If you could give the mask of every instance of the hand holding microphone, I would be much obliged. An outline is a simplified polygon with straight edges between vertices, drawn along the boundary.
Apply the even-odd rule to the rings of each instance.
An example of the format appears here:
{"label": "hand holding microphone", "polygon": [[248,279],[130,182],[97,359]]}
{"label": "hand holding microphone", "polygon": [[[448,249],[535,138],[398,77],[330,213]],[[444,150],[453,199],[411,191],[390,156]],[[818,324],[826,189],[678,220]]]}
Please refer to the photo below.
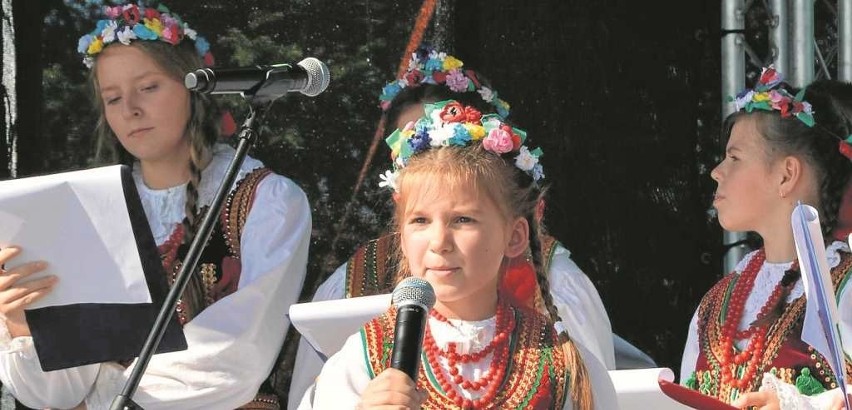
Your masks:
{"label": "hand holding microphone", "polygon": [[393,291],[392,300],[397,312],[394,334],[394,343],[391,354],[390,368],[382,372],[370,382],[362,394],[359,408],[381,407],[391,405],[417,409],[425,401],[426,395],[416,390],[416,384],[425,329],[429,313],[435,302],[435,294],[431,285],[423,279],[409,277],[400,282]]}

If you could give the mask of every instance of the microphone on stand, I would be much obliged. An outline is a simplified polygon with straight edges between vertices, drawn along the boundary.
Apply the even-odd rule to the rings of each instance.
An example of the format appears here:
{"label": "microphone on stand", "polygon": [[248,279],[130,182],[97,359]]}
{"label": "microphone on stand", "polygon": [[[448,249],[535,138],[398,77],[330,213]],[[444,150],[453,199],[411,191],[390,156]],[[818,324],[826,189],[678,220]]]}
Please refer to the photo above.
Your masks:
{"label": "microphone on stand", "polygon": [[436,299],[432,286],[426,281],[419,278],[409,277],[400,282],[395,288],[392,295],[393,303],[397,310],[396,322],[394,333],[394,343],[391,354],[391,367],[405,372],[412,380],[416,381],[419,367],[425,328],[430,311],[434,304]]}
{"label": "microphone on stand", "polygon": [[186,74],[184,82],[187,89],[201,93],[222,94],[238,93],[248,95],[254,95],[262,90],[264,95],[280,97],[289,92],[298,92],[311,97],[319,95],[328,87],[330,80],[330,73],[327,66],[316,58],[308,57],[294,65],[287,64],[260,65],[251,67],[233,68],[202,68]]}

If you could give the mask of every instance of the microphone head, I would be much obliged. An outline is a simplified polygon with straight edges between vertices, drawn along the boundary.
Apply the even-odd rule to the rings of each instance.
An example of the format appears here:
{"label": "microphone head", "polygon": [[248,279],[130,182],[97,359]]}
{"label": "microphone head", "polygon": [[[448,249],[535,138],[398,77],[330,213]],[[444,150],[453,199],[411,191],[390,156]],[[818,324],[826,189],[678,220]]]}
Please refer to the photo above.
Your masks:
{"label": "microphone head", "polygon": [[436,299],[435,293],[431,285],[425,280],[413,277],[408,277],[401,281],[395,288],[392,294],[393,305],[398,308],[404,306],[413,304],[421,306],[428,311],[434,306]]}
{"label": "microphone head", "polygon": [[328,87],[330,80],[330,73],[328,68],[324,63],[317,59],[312,57],[308,57],[296,64],[305,70],[307,74],[308,80],[306,85],[300,92],[305,95],[313,97],[318,95],[324,91]]}

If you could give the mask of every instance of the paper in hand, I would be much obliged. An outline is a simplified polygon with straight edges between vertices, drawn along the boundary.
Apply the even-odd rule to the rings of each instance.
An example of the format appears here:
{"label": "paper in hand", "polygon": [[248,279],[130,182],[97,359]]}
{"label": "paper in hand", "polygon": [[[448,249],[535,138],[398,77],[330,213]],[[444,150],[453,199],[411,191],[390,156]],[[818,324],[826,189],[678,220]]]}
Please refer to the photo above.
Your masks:
{"label": "paper in hand", "polygon": [[847,409],[851,409],[846,389],[845,366],[841,342],[839,334],[837,305],[824,245],[818,213],[815,208],[799,203],[794,209],[791,218],[795,243],[807,302],[802,336],[802,340],[810,345],[826,359],[837,378],[838,384],[846,400]]}

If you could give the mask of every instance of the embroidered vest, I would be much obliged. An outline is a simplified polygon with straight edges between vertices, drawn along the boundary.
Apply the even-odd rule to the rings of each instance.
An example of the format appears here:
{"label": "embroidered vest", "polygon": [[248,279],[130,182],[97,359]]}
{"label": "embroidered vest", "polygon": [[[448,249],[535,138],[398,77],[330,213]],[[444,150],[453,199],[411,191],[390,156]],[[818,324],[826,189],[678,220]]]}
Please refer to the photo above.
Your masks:
{"label": "embroidered vest", "polygon": [[[796,385],[801,394],[810,395],[837,387],[837,381],[835,376],[824,357],[800,339],[804,318],[806,296],[802,296],[787,305],[783,313],[769,328],[762,358],[746,391],[758,391],[763,373],[768,372],[772,373],[784,382]],[[702,300],[698,308],[699,340],[700,353],[696,363],[696,371],[682,384],[725,402],[732,402],[741,392],[730,384],[722,383],[720,373],[722,352],[721,339],[725,307],[739,275],[731,274],[724,278],[712,288]],[[833,289],[840,289],[841,282],[848,279],[852,261],[852,255],[844,252],[841,256],[841,261],[831,272]],[[845,368],[847,375],[852,375],[852,364],[847,359]]]}
{"label": "embroidered vest", "polygon": [[[247,217],[253,203],[257,186],[271,171],[265,168],[260,168],[251,172],[238,182],[227,198],[209,239],[200,256],[198,267],[194,274],[199,276],[201,287],[195,290],[201,294],[200,300],[204,304],[195,312],[188,312],[185,300],[180,300],[176,309],[176,313],[181,324],[185,324],[204,309],[219,300],[237,291],[241,273],[240,248],[240,240]],[[160,246],[160,253],[168,279],[169,286],[173,285],[182,265],[182,261],[189,250],[189,243],[184,244],[181,237],[182,227],[179,227],[168,241]],[[279,399],[273,393],[264,393],[271,390],[264,384],[253,401],[241,406],[240,409],[279,409]],[[208,208],[203,208],[197,217],[202,218]]]}
{"label": "embroidered vest", "polygon": [[[488,405],[487,409],[518,409],[537,408],[562,409],[566,400],[570,376],[566,367],[564,353],[558,343],[556,334],[544,316],[533,310],[521,308],[512,308],[516,320],[515,328],[511,336],[508,367],[499,392],[493,402]],[[383,315],[367,323],[360,331],[365,352],[365,361],[371,379],[389,367],[397,312],[392,308]],[[432,368],[426,356],[422,353],[417,382],[418,389],[428,393],[428,398],[421,409],[454,409],[458,408],[453,401],[449,399],[435,377],[435,373],[444,369]]]}

